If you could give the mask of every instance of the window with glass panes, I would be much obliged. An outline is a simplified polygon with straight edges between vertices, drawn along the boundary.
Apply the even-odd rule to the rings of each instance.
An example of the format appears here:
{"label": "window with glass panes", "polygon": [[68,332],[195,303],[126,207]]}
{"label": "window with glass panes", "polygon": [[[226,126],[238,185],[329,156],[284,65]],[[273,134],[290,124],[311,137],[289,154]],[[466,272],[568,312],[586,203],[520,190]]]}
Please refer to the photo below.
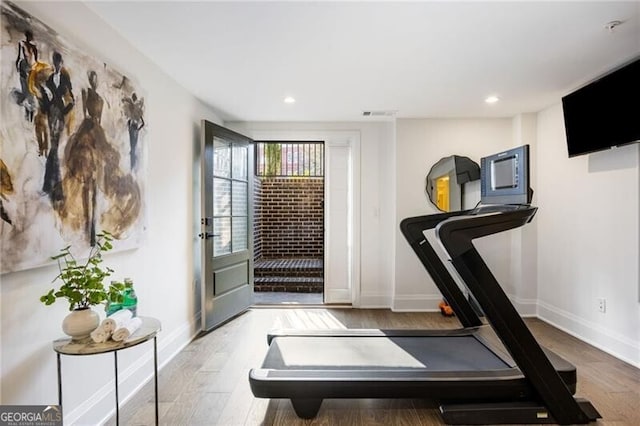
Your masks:
{"label": "window with glass panes", "polygon": [[213,189],[214,193],[213,220],[213,230],[214,234],[213,251],[214,257],[243,251],[248,249],[248,222],[249,218],[248,203],[248,146],[233,146],[229,143],[219,138],[214,138],[214,166]]}

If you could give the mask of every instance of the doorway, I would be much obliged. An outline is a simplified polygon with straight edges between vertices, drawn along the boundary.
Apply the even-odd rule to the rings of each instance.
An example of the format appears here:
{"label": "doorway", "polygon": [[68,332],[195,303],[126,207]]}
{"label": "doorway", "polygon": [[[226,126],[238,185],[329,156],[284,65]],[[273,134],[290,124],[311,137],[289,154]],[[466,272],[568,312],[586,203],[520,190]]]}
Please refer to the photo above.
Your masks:
{"label": "doorway", "polygon": [[253,186],[254,208],[254,305],[297,304],[311,305],[324,303],[324,221],[325,166],[324,141],[275,141],[255,141],[254,146],[255,168]]}

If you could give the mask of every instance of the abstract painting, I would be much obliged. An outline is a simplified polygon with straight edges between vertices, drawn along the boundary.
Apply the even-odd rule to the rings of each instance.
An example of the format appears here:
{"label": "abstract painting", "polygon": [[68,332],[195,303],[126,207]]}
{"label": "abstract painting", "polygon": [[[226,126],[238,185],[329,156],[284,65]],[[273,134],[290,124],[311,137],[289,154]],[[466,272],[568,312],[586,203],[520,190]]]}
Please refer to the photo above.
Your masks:
{"label": "abstract painting", "polygon": [[144,95],[132,78],[117,71],[91,53],[75,47],[49,27],[10,2],[4,0],[0,5],[1,28],[0,49],[0,273],[22,270],[46,264],[63,247],[71,245],[74,253],[88,253],[100,231],[108,231],[116,238],[114,250],[128,249],[140,246],[146,228],[145,207],[146,146],[144,139],[148,127],[144,115]]}

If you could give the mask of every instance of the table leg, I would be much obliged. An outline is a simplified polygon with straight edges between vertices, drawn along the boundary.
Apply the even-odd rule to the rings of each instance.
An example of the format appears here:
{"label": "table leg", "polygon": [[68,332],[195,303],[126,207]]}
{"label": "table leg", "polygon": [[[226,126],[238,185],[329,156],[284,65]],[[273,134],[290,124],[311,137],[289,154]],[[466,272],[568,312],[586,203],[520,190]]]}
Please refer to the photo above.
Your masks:
{"label": "table leg", "polygon": [[61,374],[61,357],[60,353],[57,352],[57,368],[58,388],[58,404],[61,408],[62,406],[62,386],[61,379],[62,381]]}
{"label": "table leg", "polygon": [[154,336],[154,376],[155,398],[155,425],[158,426],[159,422],[158,407],[159,402],[158,399],[158,370],[157,347],[157,337]]}
{"label": "table leg", "polygon": [[118,368],[117,351],[114,351],[114,361],[115,383],[115,389],[116,411],[116,425],[119,425],[119,400],[118,379]]}

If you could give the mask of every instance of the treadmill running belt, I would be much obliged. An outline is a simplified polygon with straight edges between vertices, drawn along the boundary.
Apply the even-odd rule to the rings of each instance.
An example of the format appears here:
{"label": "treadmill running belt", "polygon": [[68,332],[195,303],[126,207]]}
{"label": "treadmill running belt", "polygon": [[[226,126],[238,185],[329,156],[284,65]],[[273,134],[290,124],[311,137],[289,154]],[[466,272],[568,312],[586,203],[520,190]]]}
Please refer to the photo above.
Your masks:
{"label": "treadmill running belt", "polygon": [[359,370],[382,369],[426,369],[430,371],[461,371],[496,370],[510,368],[507,364],[472,336],[424,337],[360,337],[356,338],[340,337],[281,336],[273,339],[262,367],[266,369],[286,370],[299,369],[309,370],[322,369],[334,370],[338,369]]}

